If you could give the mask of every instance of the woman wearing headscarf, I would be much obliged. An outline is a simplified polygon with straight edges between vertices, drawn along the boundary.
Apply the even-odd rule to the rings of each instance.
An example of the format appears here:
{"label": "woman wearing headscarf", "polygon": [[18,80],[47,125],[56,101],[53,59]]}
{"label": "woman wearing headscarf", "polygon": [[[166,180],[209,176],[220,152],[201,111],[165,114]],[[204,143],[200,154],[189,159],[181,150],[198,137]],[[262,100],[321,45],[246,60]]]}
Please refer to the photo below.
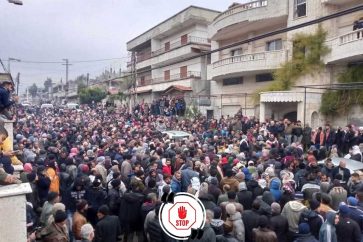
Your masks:
{"label": "woman wearing headscarf", "polygon": [[326,220],[323,224],[320,230],[319,235],[319,241],[322,242],[337,242],[337,238],[335,225],[338,224],[339,220],[339,215],[337,214],[333,211],[328,211],[326,215]]}

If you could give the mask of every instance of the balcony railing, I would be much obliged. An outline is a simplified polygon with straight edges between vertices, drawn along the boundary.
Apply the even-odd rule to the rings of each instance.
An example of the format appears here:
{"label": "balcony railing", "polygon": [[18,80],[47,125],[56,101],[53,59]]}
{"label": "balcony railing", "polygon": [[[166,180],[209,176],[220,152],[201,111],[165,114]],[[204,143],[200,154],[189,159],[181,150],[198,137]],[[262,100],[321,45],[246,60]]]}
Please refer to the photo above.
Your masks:
{"label": "balcony railing", "polygon": [[210,44],[210,41],[208,39],[194,36],[188,36],[188,38],[187,39],[183,41],[180,39],[171,43],[169,48],[165,48],[165,47],[162,48],[152,52],[151,56],[156,56],[172,50],[179,47],[190,44],[206,44],[206,45]]}
{"label": "balcony railing", "polygon": [[152,79],[151,78],[149,79],[139,80],[137,81],[137,85],[138,87],[143,86],[151,85],[152,83]]}
{"label": "balcony railing", "polygon": [[265,53],[267,52],[260,52],[262,53],[257,53],[249,54],[234,56],[222,59],[213,63],[213,68],[234,63],[237,63],[251,61],[261,60],[265,59]]}
{"label": "balcony railing", "polygon": [[[203,38],[194,36],[188,36],[188,38],[187,39],[182,41],[181,39],[178,40],[171,43],[169,47],[167,48],[164,47],[155,51],[151,52],[141,53],[143,54],[138,54],[137,57],[136,63],[138,63],[146,60],[151,58],[162,54],[173,50],[174,49],[190,44],[208,45],[211,43],[210,42],[207,38]],[[132,64],[133,63],[130,63],[130,67]]]}
{"label": "balcony railing", "polygon": [[159,77],[141,81],[140,79],[137,83],[137,86],[144,86],[154,84],[179,80],[193,78],[200,79],[201,77],[201,72],[189,71],[185,73],[179,73],[172,75],[171,74],[169,78],[161,77]]}
{"label": "balcony railing", "polygon": [[144,52],[146,53],[137,54],[136,59],[136,63],[138,63],[151,58],[152,56],[151,57],[151,52]]}
{"label": "balcony railing", "polygon": [[237,13],[251,9],[267,6],[268,0],[258,0],[256,1],[255,1],[239,5],[235,6],[236,7],[231,8],[217,16],[216,19],[218,21],[224,19],[224,18]]}
{"label": "balcony railing", "polygon": [[359,29],[354,31],[353,31],[343,35],[339,37],[339,45],[342,45],[350,43],[355,41],[362,40],[363,38],[363,29]]}

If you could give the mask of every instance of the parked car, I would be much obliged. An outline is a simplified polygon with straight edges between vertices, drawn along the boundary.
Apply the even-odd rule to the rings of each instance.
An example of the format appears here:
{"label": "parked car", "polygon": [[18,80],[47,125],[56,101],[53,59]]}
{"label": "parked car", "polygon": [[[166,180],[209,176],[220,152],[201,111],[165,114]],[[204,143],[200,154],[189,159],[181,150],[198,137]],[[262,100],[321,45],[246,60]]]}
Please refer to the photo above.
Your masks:
{"label": "parked car", "polygon": [[66,106],[68,109],[77,109],[78,111],[79,107],[79,104],[75,103],[67,103]]}
{"label": "parked car", "polygon": [[41,107],[41,109],[53,109],[54,108],[53,104],[42,104]]}
{"label": "parked car", "polygon": [[184,138],[188,138],[192,136],[192,134],[182,131],[172,130],[168,130],[170,131],[166,131],[162,132],[163,135],[167,135],[169,139],[179,140]]}

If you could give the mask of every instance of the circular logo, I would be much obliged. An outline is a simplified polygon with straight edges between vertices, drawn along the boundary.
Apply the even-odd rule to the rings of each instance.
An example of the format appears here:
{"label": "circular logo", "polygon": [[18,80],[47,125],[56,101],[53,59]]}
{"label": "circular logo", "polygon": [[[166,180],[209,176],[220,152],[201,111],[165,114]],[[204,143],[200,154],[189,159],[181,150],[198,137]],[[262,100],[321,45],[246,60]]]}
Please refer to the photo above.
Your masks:
{"label": "circular logo", "polygon": [[188,193],[177,193],[174,198],[174,203],[163,203],[159,211],[159,220],[161,227],[166,234],[171,237],[178,240],[187,240],[191,234],[192,229],[202,229],[205,224],[205,209],[203,205],[199,199],[193,195]]}

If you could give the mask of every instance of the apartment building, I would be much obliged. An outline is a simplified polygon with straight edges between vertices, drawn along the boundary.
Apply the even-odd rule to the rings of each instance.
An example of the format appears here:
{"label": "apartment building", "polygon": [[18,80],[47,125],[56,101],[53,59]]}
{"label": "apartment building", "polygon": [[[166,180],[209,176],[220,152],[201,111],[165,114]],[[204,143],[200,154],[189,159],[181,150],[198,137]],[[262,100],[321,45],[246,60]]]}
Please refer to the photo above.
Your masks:
{"label": "apartment building", "polygon": [[[260,104],[253,101],[253,93],[270,84],[273,80],[272,73],[283,63],[291,59],[293,52],[293,38],[298,33],[314,33],[319,25],[312,25],[289,32],[276,35],[231,48],[226,48],[231,44],[273,31],[306,22],[359,5],[363,1],[357,0],[257,0],[242,4],[235,4],[225,11],[219,14],[209,26],[209,39],[211,40],[212,50],[222,48],[224,49],[211,55],[211,63],[208,67],[208,78],[211,82],[211,90],[210,97],[212,104],[208,109],[209,114],[218,117],[222,115],[234,115],[240,108],[246,116],[254,116],[263,120],[270,118],[278,119],[287,118],[308,123],[315,127],[327,121],[343,124],[349,122],[349,117],[324,117],[319,111],[323,90],[306,89],[306,95],[303,88],[293,88],[289,91],[271,92],[265,92],[260,94]],[[332,50],[324,59],[325,68],[314,75],[306,75],[296,80],[296,85],[311,85],[336,83],[338,74],[350,65],[363,60],[363,29],[353,30],[353,22],[363,17],[362,11],[322,22],[323,28],[329,32],[326,43]]]}
{"label": "apartment building", "polygon": [[189,102],[197,95],[209,94],[210,90],[209,81],[207,81],[207,65],[210,60],[206,57],[202,57],[187,59],[210,50],[211,46],[208,36],[208,26],[220,12],[212,10],[193,6],[190,6],[159,24],[131,40],[127,44],[127,50],[131,52],[131,59],[128,65],[128,71],[136,71],[136,82],[130,92],[136,96],[137,101],[144,101],[149,103],[153,100],[163,96],[182,96],[187,97],[185,101]]}

